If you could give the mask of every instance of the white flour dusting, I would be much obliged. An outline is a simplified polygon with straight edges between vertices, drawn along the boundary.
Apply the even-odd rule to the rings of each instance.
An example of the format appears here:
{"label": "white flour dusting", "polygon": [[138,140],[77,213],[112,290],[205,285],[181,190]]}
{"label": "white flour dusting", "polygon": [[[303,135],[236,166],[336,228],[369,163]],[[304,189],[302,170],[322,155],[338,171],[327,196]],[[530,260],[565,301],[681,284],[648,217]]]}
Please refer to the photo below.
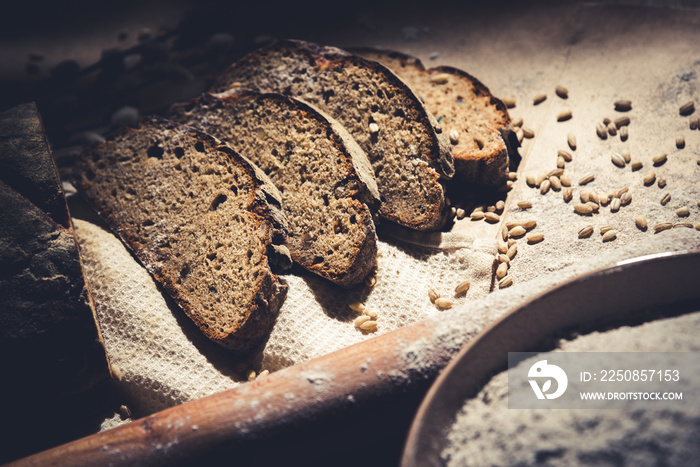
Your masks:
{"label": "white flour dusting", "polygon": [[[503,372],[492,378],[476,397],[467,401],[459,411],[447,437],[448,443],[442,454],[442,462],[448,466],[516,465],[520,466],[543,465],[677,466],[696,465],[700,450],[700,412],[683,410],[514,410],[507,407],[508,385],[507,372]],[[676,351],[700,351],[700,342],[697,337],[700,326],[700,311],[676,317],[660,320],[633,327],[624,327],[601,333],[597,332],[561,342],[558,351],[579,352],[602,351],[621,352],[644,351],[653,352]]]}

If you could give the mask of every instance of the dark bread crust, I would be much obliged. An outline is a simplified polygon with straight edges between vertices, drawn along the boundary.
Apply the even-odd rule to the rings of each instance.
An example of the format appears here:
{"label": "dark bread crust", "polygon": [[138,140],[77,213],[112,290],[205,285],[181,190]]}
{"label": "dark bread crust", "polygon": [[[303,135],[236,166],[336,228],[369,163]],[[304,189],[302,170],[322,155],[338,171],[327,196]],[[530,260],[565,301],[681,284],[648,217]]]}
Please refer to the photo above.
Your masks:
{"label": "dark bread crust", "polygon": [[[352,53],[356,53],[372,59],[384,57],[398,61],[405,67],[412,67],[422,75],[427,77],[442,74],[452,75],[469,82],[475,91],[475,95],[488,96],[490,106],[495,107],[500,118],[492,122],[495,129],[499,132],[504,144],[499,148],[489,153],[481,153],[476,155],[461,151],[456,148],[453,152],[455,163],[456,178],[487,185],[498,186],[505,182],[510,159],[518,160],[517,150],[519,144],[513,131],[508,110],[504,103],[490,92],[489,88],[474,76],[460,69],[449,66],[440,66],[427,69],[419,58],[401,52],[364,47],[348,49]],[[431,102],[425,102],[429,109],[433,110]],[[401,75],[400,70],[394,70],[397,74]]]}
{"label": "dark bread crust", "polygon": [[[380,215],[387,219],[418,230],[438,230],[445,222],[445,193],[440,181],[454,176],[454,162],[446,136],[407,83],[381,64],[348,53],[342,50],[300,41],[284,40],[263,48],[248,55],[231,66],[220,77],[211,88],[211,92],[226,92],[238,84],[265,92],[270,91],[293,95],[309,101],[340,121],[357,140],[370,157],[383,199]],[[424,160],[432,170],[432,175],[423,169],[410,168],[406,169],[420,174],[423,186],[428,187],[423,193],[411,193],[412,200],[403,204],[393,201],[399,199],[397,186],[384,183],[380,172],[384,167],[383,154],[373,150],[377,140],[368,136],[367,126],[325,106],[326,96],[320,97],[321,88],[314,88],[313,96],[295,94],[292,90],[295,81],[286,86],[281,83],[290,76],[276,77],[281,82],[270,82],[276,78],[265,73],[260,65],[271,57],[286,57],[293,56],[303,70],[308,64],[317,76],[330,77],[338,81],[336,88],[354,96],[352,87],[342,80],[351,80],[354,74],[342,73],[349,68],[363,70],[393,90],[389,103],[396,96],[395,103],[405,98],[405,109],[410,111],[412,117],[406,117],[415,130],[419,128],[424,134],[417,142],[412,154],[405,154],[406,149],[396,149],[396,155],[401,154],[402,164],[407,164],[411,160]],[[250,79],[241,84],[242,75],[251,71],[261,73],[260,79]],[[380,132],[378,140],[387,145],[389,137]],[[368,100],[367,95],[357,91],[356,99]],[[403,169],[392,165],[395,171]],[[387,133],[396,134],[392,128]],[[370,98],[380,102],[379,97]],[[403,196],[404,201],[409,197]]]}
{"label": "dark bread crust", "polygon": [[48,215],[6,184],[0,181],[0,264],[0,351],[3,375],[7,379],[0,393],[21,404],[30,403],[33,396],[51,399],[83,391],[109,376],[105,352],[95,323],[91,299],[86,286],[73,231],[57,223]]}
{"label": "dark bread crust", "polygon": [[[157,117],[151,117],[141,121],[137,128],[121,128],[110,135],[106,142],[91,146],[83,153],[75,168],[77,186],[109,226],[135,254],[137,258],[208,338],[234,352],[244,353],[255,349],[268,338],[285,297],[288,287],[272,272],[270,255],[275,253],[276,245],[283,242],[286,235],[286,219],[281,210],[281,204],[277,191],[257,168],[245,158],[204,132]],[[94,161],[103,160],[120,151],[118,144],[123,141],[138,141],[141,132],[155,130],[166,139],[168,134],[177,134],[178,141],[195,141],[202,144],[202,152],[214,159],[230,164],[246,172],[249,191],[242,215],[248,225],[253,225],[263,242],[262,261],[255,284],[249,294],[249,303],[236,307],[237,319],[236,323],[218,323],[214,327],[197,304],[200,298],[191,293],[177,281],[178,275],[173,258],[159,254],[157,242],[171,241],[154,235],[152,239],[139,236],[131,218],[132,214],[128,209],[119,209],[116,201],[100,191],[102,187],[91,181],[99,169]],[[114,174],[119,168],[107,166],[102,168],[105,172],[104,176]],[[136,153],[120,155],[126,159],[139,157]],[[176,230],[187,227],[184,219]],[[171,217],[176,219],[177,211]],[[139,208],[133,203],[134,210]],[[134,180],[135,185],[141,180]]]}
{"label": "dark bread crust", "polygon": [[39,399],[54,400],[59,397],[84,391],[110,376],[109,364],[97,323],[92,297],[83,271],[78,248],[60,181],[40,116],[34,103],[26,103],[0,113],[0,282],[0,363],[6,383],[0,391],[6,400],[12,400],[26,411]]}
{"label": "dark bread crust", "polygon": [[[328,214],[319,218],[317,206],[310,200],[305,200],[306,193],[288,189],[284,190],[285,209],[290,225],[290,234],[286,242],[293,260],[306,269],[345,287],[351,287],[361,282],[374,267],[377,251],[376,234],[370,208],[377,209],[379,200],[370,165],[361,149],[339,124],[308,103],[277,93],[264,93],[248,90],[241,90],[236,92],[217,96],[205,94],[188,102],[174,105],[168,113],[168,117],[181,123],[196,126],[215,135],[255,162],[268,173],[281,189],[304,181],[299,172],[304,167],[298,167],[287,157],[283,157],[291,134],[301,133],[310,146],[303,149],[310,162],[321,163],[313,170],[328,171],[319,187],[319,195],[338,197],[350,204],[346,210],[330,209]],[[316,228],[302,232],[314,236],[332,226],[336,213],[347,218],[351,212],[356,223],[348,226],[353,243],[345,246],[339,258],[327,257],[328,246],[313,241],[303,242],[300,225],[308,225],[313,218]],[[331,142],[335,152],[321,148],[316,141]],[[336,242],[342,241],[344,234],[336,232],[335,236],[327,232],[326,236]],[[254,132],[265,132],[264,143],[260,143]],[[343,188],[343,196],[333,193],[338,188]],[[256,118],[265,119],[251,122],[247,121]],[[343,174],[342,179],[334,174]],[[280,133],[270,131],[272,127]]]}
{"label": "dark bread crust", "polygon": [[0,172],[3,181],[42,210],[50,215],[53,220],[64,227],[70,227],[69,215],[48,141],[46,137],[40,115],[34,102],[19,105],[5,112],[0,112]]}

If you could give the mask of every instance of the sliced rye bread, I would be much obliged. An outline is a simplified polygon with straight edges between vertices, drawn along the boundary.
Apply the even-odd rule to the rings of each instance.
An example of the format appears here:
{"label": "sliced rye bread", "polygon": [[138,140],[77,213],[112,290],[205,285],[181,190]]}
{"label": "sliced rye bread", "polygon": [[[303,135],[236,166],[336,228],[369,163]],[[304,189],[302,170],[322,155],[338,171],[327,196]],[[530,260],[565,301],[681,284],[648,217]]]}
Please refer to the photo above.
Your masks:
{"label": "sliced rye bread", "polygon": [[426,69],[418,58],[399,52],[369,48],[353,48],[348,50],[369,60],[377,61],[388,67],[412,86],[441,125],[447,136],[455,129],[459,137],[455,144],[451,139],[452,148],[455,164],[456,178],[491,186],[502,185],[506,181],[509,163],[509,149],[511,153],[518,147],[517,139],[511,128],[510,118],[505,105],[501,100],[492,95],[488,88],[477,79],[462,70],[447,66],[442,66]]}
{"label": "sliced rye bread", "polygon": [[436,230],[443,226],[447,217],[444,188],[440,179],[451,178],[454,173],[454,163],[447,137],[408,85],[387,68],[377,62],[369,61],[336,48],[319,46],[310,42],[281,41],[253,52],[228,68],[211,88],[212,92],[224,92],[241,87],[249,88],[264,92],[277,92],[299,98],[314,105],[338,120],[355,139],[367,154],[372,165],[382,201],[379,213],[381,217],[411,228],[421,230]]}
{"label": "sliced rye bread", "polygon": [[0,365],[3,382],[0,395],[21,412],[20,417],[32,417],[39,401],[53,401],[64,396],[82,393],[110,376],[108,361],[95,315],[93,302],[83,270],[78,247],[58,174],[40,116],[34,103],[22,104],[0,113],[0,240]]}
{"label": "sliced rye bread", "polygon": [[264,94],[254,91],[243,91],[217,97],[209,94],[172,107],[167,116],[170,120],[197,127],[223,141],[260,167],[280,191],[289,224],[289,231],[286,243],[294,260],[306,269],[345,287],[354,286],[361,282],[373,268],[376,260],[377,240],[370,206],[377,207],[379,196],[369,161],[363,151],[341,125],[308,104],[280,94]]}
{"label": "sliced rye bread", "polygon": [[[110,135],[106,143],[94,145],[85,151],[75,167],[76,183],[100,215],[207,337],[232,351],[242,353],[253,350],[267,339],[287,292],[287,286],[270,270],[277,258],[288,252],[282,245],[286,232],[286,221],[280,207],[279,193],[260,170],[233,150],[204,132],[157,117],[141,120],[138,128],[123,128]],[[287,267],[292,263],[287,256]]]}

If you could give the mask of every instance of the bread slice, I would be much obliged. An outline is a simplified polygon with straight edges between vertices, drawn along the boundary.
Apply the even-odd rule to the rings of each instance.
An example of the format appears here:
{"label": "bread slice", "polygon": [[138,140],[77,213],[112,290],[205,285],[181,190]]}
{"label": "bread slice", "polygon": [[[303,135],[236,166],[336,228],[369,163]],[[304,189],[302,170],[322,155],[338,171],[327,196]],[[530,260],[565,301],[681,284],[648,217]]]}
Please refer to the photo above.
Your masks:
{"label": "bread slice", "polygon": [[253,90],[217,97],[207,94],[186,103],[173,106],[167,116],[171,120],[197,127],[220,139],[251,160],[265,172],[280,191],[289,224],[289,231],[286,243],[294,260],[306,269],[343,286],[349,287],[360,283],[371,270],[376,260],[377,240],[369,204],[377,208],[379,196],[369,161],[363,151],[341,125],[306,103],[278,94],[262,94]]}
{"label": "bread slice", "polygon": [[105,143],[89,147],[76,165],[76,183],[99,213],[207,337],[232,351],[246,352],[254,349],[268,337],[288,289],[271,270],[271,263],[286,235],[286,222],[280,207],[279,194],[264,174],[245,158],[206,133],[155,116],[142,121],[136,129],[124,128],[111,135]]}
{"label": "bread slice", "polygon": [[0,365],[3,382],[0,395],[24,416],[31,418],[38,401],[54,401],[61,397],[84,392],[110,376],[107,358],[95,316],[92,300],[82,268],[80,256],[62,189],[40,116],[34,104],[29,102],[0,113],[0,228]]}
{"label": "bread slice", "polygon": [[511,129],[510,118],[505,105],[501,100],[493,96],[487,87],[474,77],[459,69],[447,66],[443,66],[427,69],[418,58],[398,52],[368,48],[358,48],[349,50],[370,60],[374,60],[388,67],[412,86],[438,121],[443,127],[443,131],[449,136],[453,130],[457,132],[458,137],[457,141],[451,140],[457,178],[490,186],[497,186],[505,183],[509,164],[509,146],[514,150],[517,146],[517,139]]}
{"label": "bread slice", "polygon": [[265,92],[277,92],[299,98],[316,106],[339,121],[355,139],[367,154],[372,165],[382,201],[379,213],[382,217],[413,229],[424,230],[437,230],[445,223],[445,191],[439,179],[453,177],[454,165],[447,137],[407,84],[381,64],[363,59],[336,48],[319,46],[308,42],[292,41],[280,41],[250,54],[228,68],[211,88],[211,92],[224,92],[241,86]]}

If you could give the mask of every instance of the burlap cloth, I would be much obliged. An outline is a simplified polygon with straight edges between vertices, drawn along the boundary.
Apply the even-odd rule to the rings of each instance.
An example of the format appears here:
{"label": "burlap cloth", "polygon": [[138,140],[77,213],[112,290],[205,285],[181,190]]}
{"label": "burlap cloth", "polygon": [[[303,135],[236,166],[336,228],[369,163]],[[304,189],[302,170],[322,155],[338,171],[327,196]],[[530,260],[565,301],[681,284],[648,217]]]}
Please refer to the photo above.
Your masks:
{"label": "burlap cloth", "polygon": [[[693,98],[700,107],[697,46],[700,35],[698,11],[565,4],[472,13],[473,4],[446,16],[442,10],[424,15],[424,9],[358,14],[357,24],[380,25],[364,35],[348,29],[329,30],[310,39],[333,45],[378,45],[418,55],[428,65],[455,65],[481,78],[498,96],[516,98],[513,118],[522,117],[536,136],[525,140],[520,152],[523,158],[513,190],[508,194],[501,222],[495,225],[467,219],[458,221],[450,233],[437,238],[381,230],[378,280],[374,289],[343,290],[299,270],[283,276],[289,285],[289,294],[263,354],[242,363],[204,339],[182,313],[168,303],[150,277],[116,238],[96,225],[76,219],[75,224],[110,359],[131,402],[144,414],[235,386],[245,379],[247,369],[272,371],[302,362],[425,318],[436,317],[448,323],[453,315],[465,320],[465,311],[500,295],[514,299],[528,296],[527,283],[557,283],[558,273],[583,261],[604,266],[622,250],[627,257],[676,249],[667,240],[683,241],[682,250],[700,247],[700,231],[682,227],[655,235],[653,225],[663,222],[700,224],[700,131],[690,131],[688,118],[678,115],[678,106]],[[497,234],[505,221],[534,219],[545,240],[534,245],[518,238],[518,251],[509,270],[519,294],[494,289],[492,276]],[[575,133],[578,145],[565,169],[574,182],[574,201],[565,204],[560,190],[541,193],[525,184],[525,175],[555,168],[557,149],[567,149],[566,134]],[[598,214],[585,218],[572,212],[583,188],[604,194],[628,186],[633,201],[616,213],[604,205]],[[612,106],[619,97],[633,100],[628,141],[613,135],[602,141],[595,133],[596,122],[621,116]],[[352,325],[355,315],[346,304],[358,300],[379,313],[377,334],[363,334]],[[433,285],[452,298],[455,286],[466,279],[473,283],[465,297],[455,298],[455,310],[438,311],[428,299],[427,290]],[[612,165],[611,154],[629,148],[633,161],[644,162],[641,172]],[[668,182],[665,188],[644,186],[641,179],[650,169]],[[603,243],[600,228],[610,224],[618,233],[616,240]],[[632,218],[640,214],[646,216],[650,227],[644,232],[636,227]],[[577,231],[588,223],[596,229],[590,238],[578,239]],[[662,151],[670,156],[664,165],[653,168],[652,157]],[[584,188],[576,183],[585,173],[594,172],[595,180]],[[558,123],[556,116],[563,109],[573,109],[572,119]],[[554,95],[555,84],[569,88],[568,100]],[[541,105],[533,105],[533,96],[545,92],[549,98]],[[526,199],[534,206],[523,212],[515,203]],[[682,132],[686,146],[677,149],[674,137]],[[690,215],[680,218],[675,209],[688,206]],[[494,24],[482,19],[499,17],[497,41]],[[671,202],[662,206],[659,201],[664,193],[671,194]],[[409,25],[418,32],[409,39],[404,33]]]}

